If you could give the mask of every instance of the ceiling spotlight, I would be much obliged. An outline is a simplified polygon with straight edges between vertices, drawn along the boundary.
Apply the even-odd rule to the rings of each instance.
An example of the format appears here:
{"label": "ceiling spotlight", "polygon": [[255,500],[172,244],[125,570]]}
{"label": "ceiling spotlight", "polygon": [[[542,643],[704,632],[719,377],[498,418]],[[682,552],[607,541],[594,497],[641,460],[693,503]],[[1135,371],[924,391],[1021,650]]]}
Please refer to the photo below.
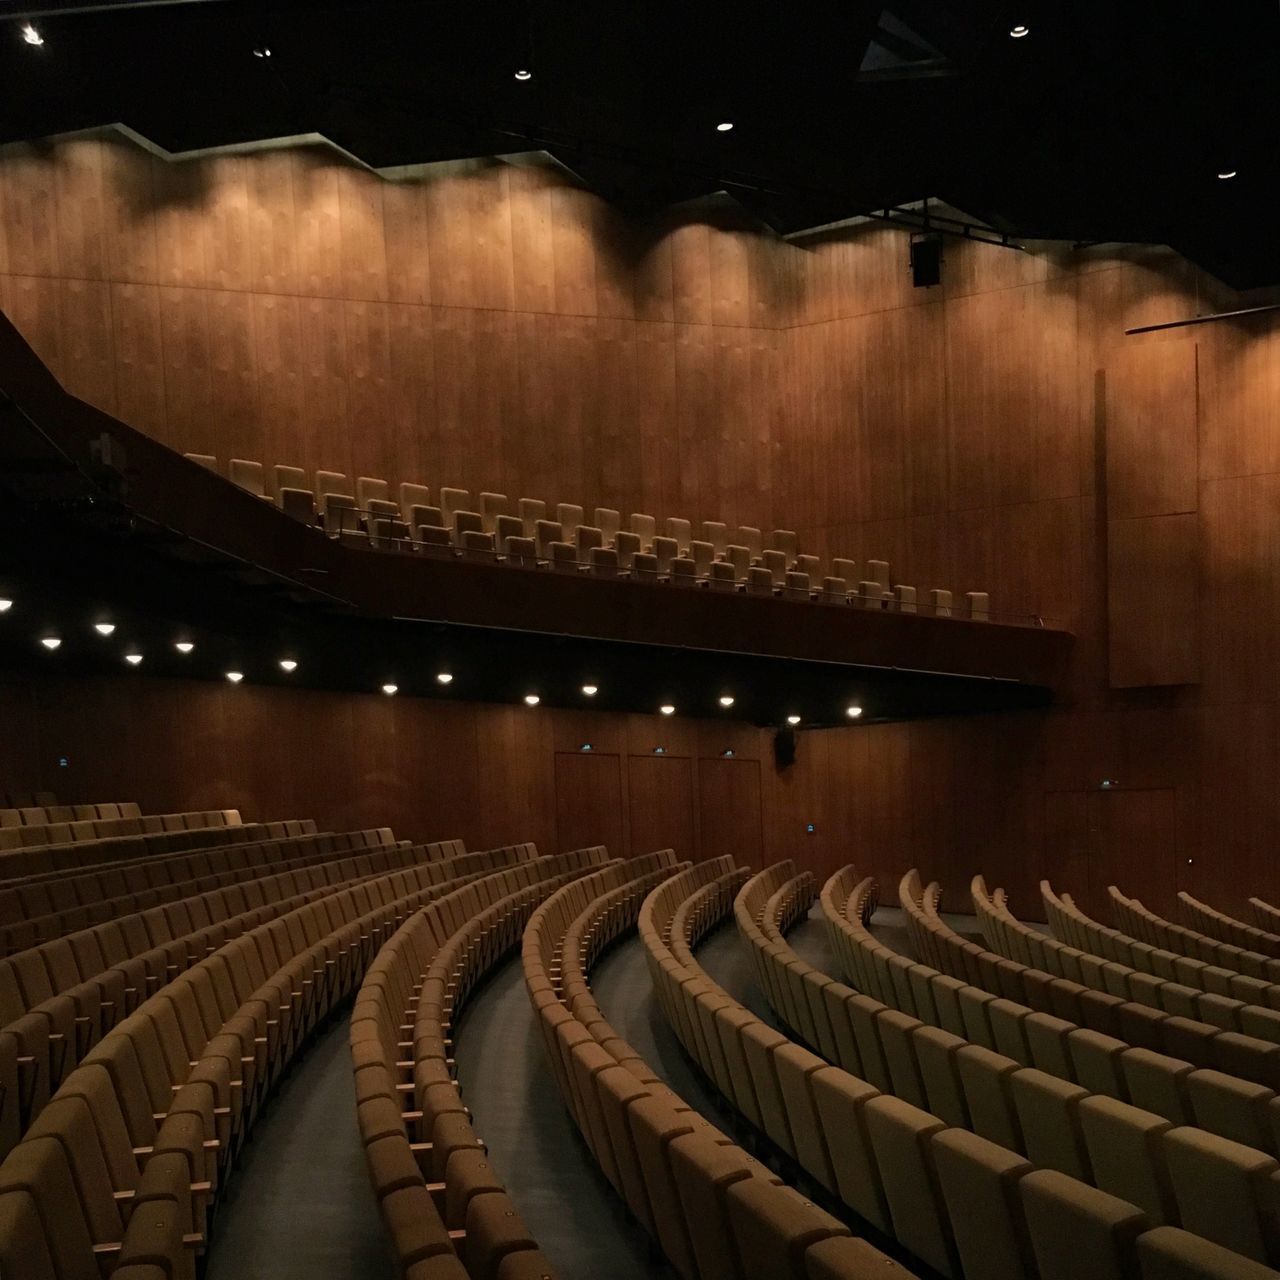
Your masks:
{"label": "ceiling spotlight", "polygon": [[279,661],[280,668],[287,673],[291,673],[297,668],[298,664],[296,660],[286,658]]}
{"label": "ceiling spotlight", "polygon": [[1224,181],[1232,179],[1237,176],[1237,171],[1233,169],[1228,171],[1222,171],[1217,173],[1217,178]]}
{"label": "ceiling spotlight", "polygon": [[594,684],[583,684],[581,691],[586,697],[594,697],[598,691],[598,686]]}
{"label": "ceiling spotlight", "polygon": [[447,685],[451,683],[453,679],[452,673],[445,671],[437,673],[436,680],[442,685]]}
{"label": "ceiling spotlight", "polygon": [[533,706],[539,705],[540,701],[540,696],[536,694],[526,694],[524,698],[526,705]]}
{"label": "ceiling spotlight", "polygon": [[1009,34],[1011,38],[1018,39],[1026,37],[1029,33],[1029,27],[1024,24],[1018,24],[1011,28]]}
{"label": "ceiling spotlight", "polygon": [[529,69],[517,69],[514,73],[514,77],[517,81],[524,82],[531,80],[533,74]]}
{"label": "ceiling spotlight", "polygon": [[794,727],[801,723],[801,717],[796,714],[791,714],[786,717],[787,724]]}
{"label": "ceiling spotlight", "polygon": [[187,641],[180,641],[175,643],[175,649],[180,653],[184,655],[190,654],[194,648],[194,643]]}
{"label": "ceiling spotlight", "polygon": [[35,47],[41,47],[44,43],[44,39],[36,27],[30,23],[25,23],[21,29],[21,35],[24,42],[29,45]]}
{"label": "ceiling spotlight", "polygon": [[226,671],[226,679],[234,684],[240,683],[244,678],[243,673],[237,670]]}
{"label": "ceiling spotlight", "polygon": [[729,121],[722,121],[716,125],[717,131],[724,133],[730,131],[734,128],[734,124]]}
{"label": "ceiling spotlight", "polygon": [[673,715],[676,710],[675,706],[671,704],[665,704],[660,707],[660,711],[662,715],[667,716]]}
{"label": "ceiling spotlight", "polygon": [[263,46],[258,46],[253,49],[253,54],[256,58],[263,59],[269,59],[272,55],[271,47]]}
{"label": "ceiling spotlight", "polygon": [[143,660],[143,654],[136,652],[131,652],[125,655],[125,661],[133,666],[138,666]]}
{"label": "ceiling spotlight", "polygon": [[384,683],[381,688],[383,693],[390,696],[396,694],[398,690],[398,686],[393,683]]}
{"label": "ceiling spotlight", "polygon": [[46,636],[41,639],[40,643],[49,651],[53,651],[59,648],[62,642],[60,638],[55,636]]}
{"label": "ceiling spotlight", "polygon": [[863,709],[860,705],[852,704],[846,708],[846,715],[850,718],[859,718],[863,713]]}
{"label": "ceiling spotlight", "polygon": [[731,695],[726,694],[721,696],[719,699],[719,703],[721,707],[728,708],[734,706],[735,698]]}
{"label": "ceiling spotlight", "polygon": [[94,629],[100,636],[107,637],[113,634],[116,628],[114,623],[101,622],[94,625]]}
{"label": "ceiling spotlight", "polygon": [[4,613],[8,611],[12,608],[14,601],[10,598],[5,597],[0,599],[0,613]]}

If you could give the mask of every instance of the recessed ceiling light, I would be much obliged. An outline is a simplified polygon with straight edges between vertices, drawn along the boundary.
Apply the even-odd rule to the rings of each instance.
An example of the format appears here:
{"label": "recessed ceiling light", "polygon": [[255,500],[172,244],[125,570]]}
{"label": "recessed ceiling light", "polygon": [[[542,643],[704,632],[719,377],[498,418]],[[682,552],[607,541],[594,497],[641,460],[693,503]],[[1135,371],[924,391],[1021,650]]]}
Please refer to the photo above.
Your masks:
{"label": "recessed ceiling light", "polygon": [[1237,176],[1237,171],[1233,169],[1228,171],[1222,171],[1217,173],[1218,179],[1223,181],[1232,179]]}
{"label": "recessed ceiling light", "polygon": [[143,654],[136,652],[132,652],[125,655],[125,661],[133,666],[139,665],[143,660]]}
{"label": "recessed ceiling light", "polygon": [[526,82],[532,79],[532,71],[522,68],[514,71],[514,77],[517,81]]}
{"label": "recessed ceiling light", "polygon": [[53,651],[59,648],[62,642],[60,638],[55,636],[46,636],[41,639],[40,643],[48,650]]}
{"label": "recessed ceiling light", "polygon": [[253,51],[254,57],[262,59],[268,59],[273,55],[269,46],[256,46]]}
{"label": "recessed ceiling light", "polygon": [[386,683],[382,685],[382,692],[387,695],[395,695],[398,691],[398,686],[393,683]]}
{"label": "recessed ceiling light", "polygon": [[194,648],[194,643],[187,641],[180,641],[175,643],[175,649],[179,652],[185,655],[190,654]]}
{"label": "recessed ceiling light", "polygon": [[801,717],[795,714],[787,715],[787,725],[796,726],[801,723]]}
{"label": "recessed ceiling light", "polygon": [[584,684],[581,690],[584,695],[588,697],[594,697],[598,691],[598,686],[594,684]]}
{"label": "recessed ceiling light", "polygon": [[1026,37],[1029,33],[1029,27],[1024,24],[1018,24],[1011,28],[1009,34],[1011,38],[1018,39]]}
{"label": "recessed ceiling light", "polygon": [[540,696],[532,693],[525,695],[524,700],[525,703],[530,706],[537,706],[540,702]]}
{"label": "recessed ceiling light", "polygon": [[846,715],[850,718],[859,718],[863,714],[863,710],[861,706],[857,704],[850,704],[846,710]]}
{"label": "recessed ceiling light", "polygon": [[0,599],[0,613],[4,613],[8,611],[12,608],[14,601],[10,598],[5,597]]}
{"label": "recessed ceiling light", "polygon": [[727,708],[732,707],[735,702],[735,698],[731,695],[721,695],[719,699],[719,703],[722,707]]}
{"label": "recessed ceiling light", "polygon": [[94,629],[100,636],[107,637],[113,634],[116,628],[115,624],[106,622],[94,623]]}
{"label": "recessed ceiling light", "polygon": [[722,133],[730,131],[735,127],[732,121],[722,121],[716,125],[717,131]]}
{"label": "recessed ceiling light", "polygon": [[234,684],[240,683],[244,678],[243,673],[237,670],[226,671],[226,679]]}
{"label": "recessed ceiling light", "polygon": [[291,673],[297,668],[298,664],[296,660],[287,658],[280,660],[279,664],[280,668],[287,673]]}
{"label": "recessed ceiling light", "polygon": [[452,673],[445,671],[437,673],[436,680],[442,685],[447,685],[451,683],[453,679]]}
{"label": "recessed ceiling light", "polygon": [[667,716],[673,715],[676,710],[675,706],[671,704],[665,704],[660,707],[660,711],[662,715]]}
{"label": "recessed ceiling light", "polygon": [[44,43],[44,39],[36,27],[30,23],[25,23],[21,29],[21,35],[24,42],[29,45],[35,47],[41,47]]}

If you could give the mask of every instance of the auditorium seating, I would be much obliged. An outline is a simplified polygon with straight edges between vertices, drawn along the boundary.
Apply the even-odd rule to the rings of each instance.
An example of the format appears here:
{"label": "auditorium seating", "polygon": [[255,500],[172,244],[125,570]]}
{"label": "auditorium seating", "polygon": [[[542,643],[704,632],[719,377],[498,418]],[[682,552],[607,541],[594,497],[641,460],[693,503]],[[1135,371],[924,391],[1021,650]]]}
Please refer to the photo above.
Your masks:
{"label": "auditorium seating", "polygon": [[550,1264],[540,1253],[492,1169],[462,1101],[453,1071],[453,1030],[469,992],[518,941],[531,910],[551,892],[608,860],[601,847],[525,863],[470,884],[413,915],[383,948],[364,981],[352,1014],[350,1040],[355,1075],[358,1119],[372,1184],[404,1276],[414,1276],[417,1264],[432,1259],[432,1276],[469,1275],[475,1280],[551,1275]]}
{"label": "auditorium seating", "polygon": [[416,910],[482,874],[527,860],[529,851],[523,847],[474,856],[462,874],[447,860],[429,861],[330,890],[231,939],[156,990],[92,1049],[0,1167],[0,1274],[32,1280],[70,1280],[107,1273],[133,1280],[150,1275],[193,1278],[211,1206],[269,1091],[312,1033],[357,987],[380,945]]}
{"label": "auditorium seating", "polygon": [[135,802],[64,805],[51,801],[47,804],[23,805],[0,809],[0,827],[25,826],[38,826],[47,824],[101,819],[142,818],[140,806]]}
{"label": "auditorium seating", "polygon": [[[563,1100],[606,1177],[684,1280],[762,1280],[775,1277],[857,1280],[907,1273],[806,1198],[786,1187],[762,1164],[746,1154],[665,1086],[601,1016],[587,989],[586,973],[599,948],[628,928],[642,902],[640,889],[677,869],[669,864],[637,874],[630,864],[616,865],[560,890],[532,915],[521,950],[526,982]],[[723,870],[723,860],[690,869],[682,875],[708,876]],[[585,1023],[573,1011],[576,1007],[591,1020]]]}
{"label": "auditorium seating", "polygon": [[[1186,1228],[1213,1237],[1219,1248],[1188,1247],[1180,1256],[1201,1256],[1205,1276],[1267,1274],[1267,1269],[1234,1254],[1242,1249],[1256,1260],[1270,1255],[1273,1246],[1257,1234],[1268,1211],[1216,1213],[1202,1204],[1165,1203],[1139,1176],[1143,1160],[1129,1134],[1150,1132],[1136,1121],[1141,1112],[1108,1099],[1081,1101],[1077,1108],[1093,1144],[1083,1160],[1079,1142],[1057,1160],[1053,1146],[1031,1141],[1012,1102],[1009,1082],[1019,1066],[958,1034],[939,1031],[869,993],[881,987],[895,988],[887,964],[875,985],[866,972],[861,995],[813,969],[786,944],[785,932],[813,901],[812,877],[783,862],[748,880],[733,904],[739,931],[750,950],[760,987],[777,1013],[819,1056],[784,1044],[772,1050],[776,1059],[789,1052],[810,1079],[811,1106],[819,1108],[831,1082],[820,1061],[843,1064],[856,1084],[856,1112],[845,1112],[842,1125],[819,1122],[817,1136],[826,1138],[831,1175],[838,1180],[842,1159],[860,1173],[853,1194],[878,1176],[894,1234],[949,1275],[957,1257],[965,1276],[1067,1275],[1081,1260],[1053,1259],[1052,1248],[1078,1231],[1098,1240],[1099,1256],[1089,1256],[1087,1274],[1135,1274],[1130,1246],[1103,1245],[1106,1223],[1123,1220],[1135,1236],[1147,1223]],[[1173,1174],[1179,1188],[1244,1180],[1239,1170],[1246,1166],[1255,1180],[1280,1170],[1273,1158],[1151,1117],[1174,1162],[1185,1147],[1197,1154]],[[822,1160],[799,1092],[796,1106],[787,1098],[785,1069],[778,1060],[777,1076],[794,1146],[807,1168]],[[1054,1114],[1034,1090],[1026,1092],[1025,1115],[1051,1129]],[[835,876],[824,893],[824,909],[843,896],[849,877]],[[1022,1072],[1033,1086],[1042,1072]],[[1101,1168],[1108,1155],[1117,1169]]]}
{"label": "auditorium seating", "polygon": [[[350,545],[392,551],[458,556],[521,567],[539,567],[594,576],[774,595],[784,599],[983,621],[991,620],[989,593],[965,592],[963,610],[952,608],[953,592],[933,589],[921,604],[916,587],[892,582],[887,561],[871,559],[864,564],[836,557],[828,567],[820,557],[799,552],[796,533],[783,529],[765,533],[757,528],[668,517],[662,538],[655,517],[635,512],[625,523],[619,510],[596,507],[590,516],[580,504],[558,503],[552,520],[543,501],[441,487],[436,504],[427,485],[402,482],[397,503],[390,500],[391,485],[385,480],[359,476],[354,485],[340,472],[316,471],[314,488],[307,488],[300,468],[276,466],[276,494],[265,493],[262,465],[232,459],[227,478],[259,497],[273,498],[280,509]],[[187,457],[217,472],[217,458],[189,453]]]}
{"label": "auditorium seating", "polygon": [[[94,841],[117,836],[134,836],[167,832],[201,832],[214,828],[237,827],[243,824],[237,810],[217,810],[201,812],[145,816],[136,814],[70,819],[48,817],[44,819],[0,824],[0,850],[15,849],[83,841]],[[51,812],[46,807],[32,810],[12,810],[2,811],[20,817]]]}

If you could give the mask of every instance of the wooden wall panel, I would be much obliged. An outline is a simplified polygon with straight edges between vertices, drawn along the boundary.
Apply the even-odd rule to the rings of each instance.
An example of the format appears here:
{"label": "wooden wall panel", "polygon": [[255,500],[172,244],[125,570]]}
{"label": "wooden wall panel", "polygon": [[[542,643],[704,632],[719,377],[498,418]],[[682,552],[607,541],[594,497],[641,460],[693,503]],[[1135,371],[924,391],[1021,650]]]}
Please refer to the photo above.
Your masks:
{"label": "wooden wall panel", "polygon": [[720,758],[699,761],[698,823],[700,835],[700,858],[708,859],[729,855],[741,864],[760,868],[764,863],[764,842],[761,787],[761,765],[758,761]]}
{"label": "wooden wall panel", "polygon": [[688,756],[631,756],[628,761],[629,823],[629,848],[632,856],[672,847],[680,859],[693,859],[698,849],[697,818],[694,787],[694,762]]}
{"label": "wooden wall panel", "polygon": [[558,846],[562,851],[602,844],[618,852],[626,848],[624,826],[623,779],[620,756],[614,754],[557,752],[555,759],[556,836]]}

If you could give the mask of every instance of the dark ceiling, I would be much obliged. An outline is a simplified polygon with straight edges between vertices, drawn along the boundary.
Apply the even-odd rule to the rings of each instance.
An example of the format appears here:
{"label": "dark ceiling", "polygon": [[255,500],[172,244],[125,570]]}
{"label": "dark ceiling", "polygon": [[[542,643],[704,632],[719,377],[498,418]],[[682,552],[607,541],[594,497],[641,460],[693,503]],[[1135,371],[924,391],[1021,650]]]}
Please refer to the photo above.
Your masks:
{"label": "dark ceiling", "polygon": [[[829,6],[487,0],[483,3],[192,0],[137,4],[34,4],[0,0],[0,20],[11,29],[0,43],[0,138],[14,139],[121,122],[171,152],[317,131],[375,168],[546,149],[604,196],[637,211],[724,190],[779,232],[790,233],[930,196],[1001,229],[1024,237],[1168,243],[1236,288],[1280,284],[1280,247],[1265,215],[1276,203],[1279,114],[1274,107],[1280,12],[1275,1],[1097,0],[852,0]],[[39,49],[22,41],[20,24],[29,17],[45,40]]]}

